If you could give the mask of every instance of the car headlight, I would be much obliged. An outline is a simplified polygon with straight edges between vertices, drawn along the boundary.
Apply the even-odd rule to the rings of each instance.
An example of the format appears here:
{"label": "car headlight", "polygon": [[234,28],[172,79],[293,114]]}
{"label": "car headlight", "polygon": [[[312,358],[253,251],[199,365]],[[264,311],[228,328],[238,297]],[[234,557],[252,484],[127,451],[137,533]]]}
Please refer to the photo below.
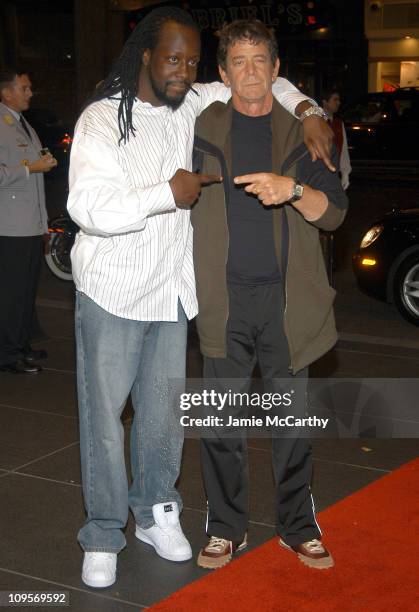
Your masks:
{"label": "car headlight", "polygon": [[366,232],[360,244],[360,248],[363,249],[369,246],[379,237],[385,227],[382,224],[378,224],[373,226]]}

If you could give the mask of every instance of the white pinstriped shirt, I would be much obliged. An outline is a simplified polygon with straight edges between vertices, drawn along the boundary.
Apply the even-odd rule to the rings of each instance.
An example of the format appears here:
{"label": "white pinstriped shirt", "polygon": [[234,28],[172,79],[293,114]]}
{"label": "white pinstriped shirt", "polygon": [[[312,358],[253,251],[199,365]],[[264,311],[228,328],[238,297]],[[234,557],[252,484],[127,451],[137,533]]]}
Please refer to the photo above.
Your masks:
{"label": "white pinstriped shirt", "polygon": [[[191,171],[195,118],[208,106],[216,100],[227,102],[231,92],[219,82],[206,85],[194,84],[199,96],[190,90],[181,106],[175,111],[166,106],[156,107],[138,100],[134,104],[132,114],[136,137],[131,136],[127,144],[118,146],[119,134],[117,118],[118,100],[104,100],[91,104],[81,115],[76,126],[70,161],[68,211],[80,228],[71,255],[75,283],[77,288],[105,310],[119,317],[142,321],[176,321],[178,297],[189,319],[198,314],[192,256],[192,228],[190,224],[190,211],[176,208],[169,182],[179,167]],[[298,103],[306,99],[287,79],[278,78],[273,87],[274,96],[292,113]]]}

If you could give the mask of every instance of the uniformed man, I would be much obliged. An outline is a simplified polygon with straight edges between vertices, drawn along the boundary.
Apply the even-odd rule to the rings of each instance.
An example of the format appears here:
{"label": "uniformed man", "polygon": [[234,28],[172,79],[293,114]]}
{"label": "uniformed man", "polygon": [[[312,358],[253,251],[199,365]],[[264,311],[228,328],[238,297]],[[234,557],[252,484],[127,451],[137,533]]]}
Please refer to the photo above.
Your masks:
{"label": "uniformed man", "polygon": [[48,230],[45,202],[43,173],[48,172],[58,164],[52,154],[41,155],[42,146],[36,133],[20,113],[28,109],[32,95],[31,84],[28,74],[14,69],[2,69],[0,73],[0,285],[1,289],[0,308],[0,371],[17,374],[37,373],[42,369],[35,360],[47,357],[46,351],[36,351],[31,349],[29,341],[42,254],[43,236]]}

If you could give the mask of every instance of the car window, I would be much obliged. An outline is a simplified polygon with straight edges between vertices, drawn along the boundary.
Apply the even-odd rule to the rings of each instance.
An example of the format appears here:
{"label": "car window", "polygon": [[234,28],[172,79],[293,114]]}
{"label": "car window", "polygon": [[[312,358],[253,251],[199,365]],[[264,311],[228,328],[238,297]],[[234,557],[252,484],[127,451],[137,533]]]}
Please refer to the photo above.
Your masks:
{"label": "car window", "polygon": [[411,96],[401,95],[395,94],[393,101],[393,118],[395,121],[406,122],[419,122],[419,108],[418,97],[416,94]]}
{"label": "car window", "polygon": [[375,93],[365,96],[346,108],[343,114],[344,120],[356,123],[378,123],[399,122],[419,122],[419,92],[408,90],[401,90],[394,93]]}
{"label": "car window", "polygon": [[360,123],[378,123],[382,118],[383,113],[385,114],[388,109],[388,97],[384,94],[377,94],[364,97],[352,105],[348,107],[344,113],[345,120]]}

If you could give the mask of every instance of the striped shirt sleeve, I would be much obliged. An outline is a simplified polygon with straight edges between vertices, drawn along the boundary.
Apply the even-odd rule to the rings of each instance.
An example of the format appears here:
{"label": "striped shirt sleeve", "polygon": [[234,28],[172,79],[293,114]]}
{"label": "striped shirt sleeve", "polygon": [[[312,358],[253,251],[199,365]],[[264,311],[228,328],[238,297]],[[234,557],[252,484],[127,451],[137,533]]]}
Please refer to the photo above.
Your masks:
{"label": "striped shirt sleeve", "polygon": [[101,236],[115,235],[142,230],[146,223],[147,218],[158,213],[174,210],[176,206],[168,180],[143,188],[130,186],[117,155],[116,146],[97,139],[89,134],[80,133],[75,136],[72,148],[69,180],[70,188],[68,203],[68,210],[72,218],[86,233]]}

